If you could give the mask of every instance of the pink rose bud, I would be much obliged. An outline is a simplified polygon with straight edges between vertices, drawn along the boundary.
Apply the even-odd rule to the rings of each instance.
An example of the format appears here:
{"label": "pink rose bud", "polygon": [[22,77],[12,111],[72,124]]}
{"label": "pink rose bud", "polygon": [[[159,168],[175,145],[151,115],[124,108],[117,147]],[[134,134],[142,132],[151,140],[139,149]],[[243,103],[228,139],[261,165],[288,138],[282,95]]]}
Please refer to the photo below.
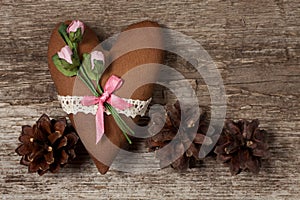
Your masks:
{"label": "pink rose bud", "polygon": [[93,70],[95,66],[94,65],[94,60],[102,61],[104,64],[104,56],[102,52],[100,51],[94,51],[91,53],[91,57],[92,69]]}
{"label": "pink rose bud", "polygon": [[84,25],[81,21],[77,20],[73,20],[69,25],[67,28],[67,33],[74,32],[76,32],[78,28],[81,28],[81,33],[83,36],[84,30]]}
{"label": "pink rose bud", "polygon": [[63,59],[69,63],[69,64],[73,64],[72,60],[72,56],[73,52],[72,51],[68,45],[65,46],[57,53],[59,58],[62,59]]}

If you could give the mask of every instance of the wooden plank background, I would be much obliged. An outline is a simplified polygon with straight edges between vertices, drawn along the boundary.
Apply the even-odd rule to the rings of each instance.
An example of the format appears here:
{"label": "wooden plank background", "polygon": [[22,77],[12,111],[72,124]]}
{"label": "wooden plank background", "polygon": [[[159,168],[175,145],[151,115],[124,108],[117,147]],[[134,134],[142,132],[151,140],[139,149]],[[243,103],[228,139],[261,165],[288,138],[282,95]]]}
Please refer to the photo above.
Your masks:
{"label": "wooden plank background", "polygon": [[[1,0],[0,5],[0,154],[0,190],[2,199],[161,199],[267,199],[299,199],[300,179],[300,99],[300,0],[234,0],[228,1],[224,0],[182,1],[177,0],[127,1],[123,0],[111,1],[91,1],[65,0],[61,1]],[[259,175],[245,173],[232,177],[227,169],[210,157],[199,167],[191,169],[184,173],[178,173],[169,168],[162,170],[137,174],[124,173],[113,170],[104,175],[100,175],[89,157],[84,153],[74,162],[66,167],[58,174],[47,174],[42,177],[34,174],[27,174],[27,168],[18,165],[19,158],[14,151],[16,147],[21,125],[33,124],[43,112],[53,116],[64,115],[57,100],[54,86],[47,68],[47,45],[50,33],[55,24],[66,19],[80,19],[94,29],[102,40],[132,23],[148,19],[156,21],[170,28],[188,35],[203,45],[213,59],[220,70],[226,87],[227,107],[227,118],[245,118],[249,119],[258,118],[262,127],[269,132],[271,158],[263,162],[263,166]],[[209,95],[203,82],[197,79],[185,68],[186,64],[179,59],[173,65],[183,72],[194,84],[202,106],[209,106]],[[170,99],[168,92],[158,89],[155,94],[157,99]],[[173,82],[180,87],[180,79]]]}

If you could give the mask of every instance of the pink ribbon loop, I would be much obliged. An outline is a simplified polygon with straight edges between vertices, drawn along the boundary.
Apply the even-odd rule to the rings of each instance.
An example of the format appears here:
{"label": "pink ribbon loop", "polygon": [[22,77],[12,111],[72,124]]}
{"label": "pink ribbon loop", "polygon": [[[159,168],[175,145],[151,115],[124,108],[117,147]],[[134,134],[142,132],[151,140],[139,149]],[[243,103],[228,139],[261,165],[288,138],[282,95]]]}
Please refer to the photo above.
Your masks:
{"label": "pink ribbon loop", "polygon": [[132,105],[121,98],[113,94],[112,93],[120,88],[123,83],[122,79],[116,76],[112,75],[105,84],[103,93],[100,97],[90,96],[84,96],[82,100],[81,99],[81,104],[84,106],[90,106],[98,104],[98,108],[95,119],[96,121],[96,144],[100,141],[104,133],[104,113],[105,109],[104,105],[105,101],[115,108],[122,110],[126,109],[132,106]]}

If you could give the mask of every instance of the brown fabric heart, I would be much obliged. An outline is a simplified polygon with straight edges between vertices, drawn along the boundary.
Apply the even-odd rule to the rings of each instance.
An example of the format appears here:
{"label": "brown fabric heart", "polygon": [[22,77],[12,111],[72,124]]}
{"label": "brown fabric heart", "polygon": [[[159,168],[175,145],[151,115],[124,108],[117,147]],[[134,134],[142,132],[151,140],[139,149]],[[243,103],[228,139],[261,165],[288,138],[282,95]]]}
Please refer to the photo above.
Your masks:
{"label": "brown fabric heart", "polygon": [[[127,31],[134,30],[141,30],[138,28],[155,27],[160,27],[156,22],[144,21],[139,23],[131,25],[120,34],[116,42],[109,52],[105,53],[113,61],[103,74],[100,81],[102,88],[110,76],[115,75],[122,78],[124,82],[123,86],[115,94],[121,97],[142,100],[147,100],[152,96],[153,84],[144,85],[135,90],[132,95],[128,92],[138,81],[138,79],[146,79],[150,82],[155,82],[158,71],[158,67],[150,67],[143,64],[158,63],[162,63],[163,57],[163,53],[162,48],[155,49],[153,48],[144,48],[131,51],[123,55],[122,54],[123,49],[126,49],[126,45],[137,46],[141,43],[145,46],[151,46],[162,47],[163,45],[160,30],[133,32],[128,36]],[[104,121],[105,127],[105,134],[106,138],[102,138],[100,142],[96,145],[94,136],[95,130],[90,130],[85,127],[95,127],[94,115],[87,115],[79,112],[78,114],[69,116],[79,135],[90,155],[93,159],[100,173],[105,174],[108,170],[110,165],[116,156],[120,148],[124,148],[128,144],[126,139],[111,115],[105,115]],[[48,51],[48,61],[49,69],[59,95],[74,95],[74,87],[76,87],[77,94],[80,93],[82,87],[82,94],[87,95],[87,89],[75,76],[71,77],[64,76],[56,67],[52,61],[52,56],[58,52],[66,44],[58,32],[59,23],[53,31],[49,42]],[[89,53],[97,46],[99,42],[95,33],[90,28],[86,26],[84,35],[79,47],[79,51],[80,57],[84,53]],[[135,73],[141,76],[130,76],[125,74],[134,68],[137,69]],[[137,117],[133,120],[137,121]],[[116,57],[121,54],[122,56]]]}

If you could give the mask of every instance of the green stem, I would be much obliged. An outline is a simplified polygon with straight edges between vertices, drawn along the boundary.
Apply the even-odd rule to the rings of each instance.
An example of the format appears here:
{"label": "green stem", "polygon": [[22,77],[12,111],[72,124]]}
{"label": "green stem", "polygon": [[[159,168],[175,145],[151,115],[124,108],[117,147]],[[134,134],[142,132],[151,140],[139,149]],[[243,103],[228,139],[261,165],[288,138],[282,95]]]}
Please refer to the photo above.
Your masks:
{"label": "green stem", "polygon": [[85,69],[82,67],[80,67],[80,71],[79,75],[83,80],[84,78],[84,82],[94,95],[95,96],[99,97],[97,96],[99,96],[99,92],[97,92],[97,91],[94,87],[94,85],[87,75]]}
{"label": "green stem", "polygon": [[72,43],[72,44],[74,48],[74,52],[76,57],[79,59],[78,49],[77,51],[78,44],[76,43]]}
{"label": "green stem", "polygon": [[[79,75],[79,77],[83,82],[84,83],[86,84],[89,89],[91,87],[89,85],[83,77]],[[93,94],[95,96],[97,96],[98,95],[96,91],[90,90]]]}
{"label": "green stem", "polygon": [[124,121],[118,117],[120,115],[113,113],[109,108],[109,110],[111,113],[114,119],[118,125],[122,132],[125,137],[129,143],[130,144],[132,144],[132,142],[128,136],[129,135],[125,132],[128,132],[124,129],[126,129],[124,126]]}
{"label": "green stem", "polygon": [[[134,133],[131,129],[124,121],[119,114],[115,108],[108,103],[104,103],[105,108],[111,113],[118,126],[122,131],[123,134],[129,143],[130,144],[132,144],[132,142],[127,134],[128,133],[130,133],[134,135]],[[97,87],[99,91],[96,90],[94,85],[93,83],[88,76],[83,66],[81,66],[78,74],[81,79],[95,96],[99,97],[103,92],[99,83],[99,77],[97,77]]]}
{"label": "green stem", "polygon": [[134,134],[134,133],[131,129],[124,121],[120,116],[119,114],[114,107],[113,108],[110,104],[106,103],[105,106],[110,111],[113,116],[117,116],[116,117],[122,126],[123,130],[126,132],[128,132],[132,134],[133,136]]}
{"label": "green stem", "polygon": [[103,92],[103,91],[100,85],[100,79],[97,75],[96,81],[98,90],[99,90],[100,94],[104,93]]}
{"label": "green stem", "polygon": [[131,140],[126,133],[122,131],[123,133],[123,134],[127,140],[129,144],[132,144],[132,141]]}
{"label": "green stem", "polygon": [[127,132],[129,132],[134,135],[134,133],[131,129],[131,128],[127,126],[127,125],[120,116],[118,112],[115,109],[115,108],[110,105],[111,104],[105,103],[105,106],[111,113],[119,127],[122,131],[124,135],[130,144],[132,143],[129,137],[128,138]]}

